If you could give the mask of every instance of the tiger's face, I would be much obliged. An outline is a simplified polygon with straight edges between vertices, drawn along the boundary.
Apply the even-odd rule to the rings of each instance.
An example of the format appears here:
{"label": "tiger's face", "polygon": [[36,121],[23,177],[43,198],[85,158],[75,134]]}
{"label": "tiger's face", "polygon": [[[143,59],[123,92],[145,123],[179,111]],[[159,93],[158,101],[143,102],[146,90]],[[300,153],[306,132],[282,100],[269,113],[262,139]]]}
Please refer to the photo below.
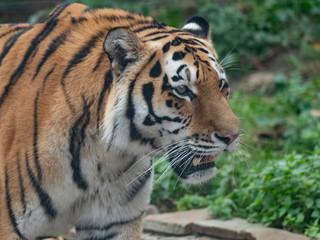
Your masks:
{"label": "tiger's face", "polygon": [[[200,183],[213,177],[216,170],[214,161],[222,151],[233,152],[237,147],[240,140],[241,126],[240,122],[231,109],[228,103],[228,98],[230,89],[225,72],[219,64],[216,53],[211,46],[209,24],[201,18],[197,17],[190,20],[185,26],[182,31],[165,38],[162,41],[143,43],[134,33],[118,29],[106,39],[105,47],[114,70],[114,78],[129,84],[128,93],[118,93],[119,102],[123,101],[126,108],[122,113],[127,122],[122,124],[117,116],[118,125],[129,126],[121,128],[126,137],[119,138],[123,145],[126,141],[127,150],[150,152],[155,149],[169,159],[172,168],[180,178],[190,183]],[[139,58],[135,51],[131,51],[132,47],[143,52],[144,57]],[[129,80],[126,74],[127,68],[136,73]],[[117,59],[116,52],[117,47],[121,53],[122,58]],[[125,41],[118,41],[121,37]]]}

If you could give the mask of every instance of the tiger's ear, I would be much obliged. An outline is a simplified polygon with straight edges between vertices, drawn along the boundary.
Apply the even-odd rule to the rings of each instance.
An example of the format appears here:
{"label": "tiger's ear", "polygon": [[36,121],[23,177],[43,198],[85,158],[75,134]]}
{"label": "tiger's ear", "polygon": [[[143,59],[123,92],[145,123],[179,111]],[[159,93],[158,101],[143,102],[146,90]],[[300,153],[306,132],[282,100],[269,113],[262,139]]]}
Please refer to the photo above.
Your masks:
{"label": "tiger's ear", "polygon": [[114,72],[118,76],[123,72],[128,65],[134,63],[138,58],[139,50],[141,47],[141,42],[135,33],[130,30],[126,28],[116,28],[109,31],[104,42],[104,49],[108,56],[111,63],[111,67]]}
{"label": "tiger's ear", "polygon": [[183,27],[182,30],[188,31],[189,32],[203,39],[210,40],[210,36],[211,32],[209,24],[206,20],[201,17],[196,16],[196,17],[191,18]]}

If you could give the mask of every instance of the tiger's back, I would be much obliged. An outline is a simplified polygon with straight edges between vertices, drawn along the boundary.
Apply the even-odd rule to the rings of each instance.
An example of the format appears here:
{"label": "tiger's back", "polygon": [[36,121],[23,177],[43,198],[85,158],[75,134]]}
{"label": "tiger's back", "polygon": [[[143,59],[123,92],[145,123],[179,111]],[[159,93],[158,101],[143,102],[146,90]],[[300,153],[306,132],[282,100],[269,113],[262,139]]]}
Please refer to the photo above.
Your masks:
{"label": "tiger's back", "polygon": [[[0,230],[0,239],[35,239],[42,236],[64,232],[71,225],[77,226],[77,239],[139,239],[141,232],[141,217],[148,203],[153,175],[152,170],[152,156],[143,156],[151,152],[165,149],[173,162],[182,154],[174,142],[194,141],[190,146],[199,148],[201,153],[181,160],[202,162],[196,159],[208,154],[205,158],[206,165],[190,167],[187,175],[177,162],[172,164],[174,170],[183,178],[199,182],[207,179],[213,175],[214,160],[221,150],[235,149],[241,127],[226,101],[229,91],[224,72],[217,63],[216,54],[208,37],[209,31],[201,20],[196,26],[192,21],[184,31],[157,22],[151,18],[112,9],[92,9],[80,4],[64,4],[55,8],[46,20],[38,24],[1,25],[0,30]],[[185,79],[194,94],[177,93],[176,83]],[[207,146],[210,141],[218,146],[211,147]],[[196,86],[203,91],[203,100]],[[162,146],[175,146],[167,150]],[[219,133],[215,138],[211,131]],[[200,80],[193,83],[192,77]],[[213,89],[214,96],[207,89]]]}

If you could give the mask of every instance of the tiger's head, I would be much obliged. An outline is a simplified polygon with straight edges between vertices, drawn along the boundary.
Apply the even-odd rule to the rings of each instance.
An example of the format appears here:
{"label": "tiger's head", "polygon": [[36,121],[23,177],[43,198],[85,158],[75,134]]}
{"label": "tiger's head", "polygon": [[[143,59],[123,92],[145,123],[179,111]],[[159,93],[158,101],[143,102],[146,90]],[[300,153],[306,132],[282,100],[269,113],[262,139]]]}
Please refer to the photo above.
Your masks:
{"label": "tiger's head", "polygon": [[211,44],[209,24],[202,18],[194,16],[181,30],[165,26],[162,26],[158,29],[150,31],[132,31],[126,28],[116,28],[109,31],[104,43],[104,48],[109,58],[113,75],[115,102],[112,108],[106,110],[104,120],[105,138],[111,148],[134,155],[138,152],[146,154],[153,150],[169,159],[171,166],[180,178],[190,183],[199,183],[207,180],[214,176],[216,170],[214,161],[222,151],[232,152],[236,149],[240,141],[241,125],[239,120],[232,111],[228,103],[228,98],[230,90],[226,75],[219,63],[217,55]]}

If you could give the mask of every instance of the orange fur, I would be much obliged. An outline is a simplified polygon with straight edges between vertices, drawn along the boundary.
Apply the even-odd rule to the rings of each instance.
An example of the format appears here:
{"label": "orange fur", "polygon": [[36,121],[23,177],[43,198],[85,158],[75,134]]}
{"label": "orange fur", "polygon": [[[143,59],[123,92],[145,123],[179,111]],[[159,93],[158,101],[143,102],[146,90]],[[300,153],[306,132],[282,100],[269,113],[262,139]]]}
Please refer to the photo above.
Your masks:
{"label": "orange fur", "polygon": [[[14,221],[21,223],[25,213],[25,204],[33,206],[40,204],[39,196],[32,180],[31,174],[43,190],[49,194],[57,186],[61,186],[70,176],[70,139],[73,135],[72,129],[78,121],[85,129],[85,136],[92,141],[99,138],[103,117],[111,113],[116,102],[117,91],[129,92],[128,88],[138,75],[139,79],[133,91],[134,96],[141,94],[150,77],[150,72],[156,61],[160,60],[161,66],[165,65],[162,44],[173,40],[182,33],[182,37],[194,39],[193,35],[156,22],[151,18],[133,14],[120,10],[109,9],[87,10],[86,6],[79,4],[72,4],[63,9],[59,15],[55,15],[59,7],[43,22],[38,24],[4,25],[0,28],[0,54],[5,54],[0,63],[0,208],[0,239],[24,239],[19,234],[20,229],[14,229]],[[155,91],[151,103],[161,110],[166,104],[166,100],[171,99],[174,104],[181,105],[181,109],[174,110],[175,115],[181,113],[185,118],[194,115],[190,124],[187,128],[191,135],[198,134],[208,142],[212,142],[211,133],[216,131],[221,136],[238,131],[241,127],[240,122],[233,113],[227,101],[228,88],[221,94],[218,87],[219,78],[212,68],[200,63],[200,76],[196,86],[200,93],[195,102],[186,102],[169,96],[167,92],[162,91],[162,81],[153,81]],[[116,85],[112,81],[102,96],[102,91],[106,83],[106,74],[111,68],[110,61],[102,46],[109,31],[118,27],[123,27],[135,32],[140,40],[139,53],[139,61],[132,66],[124,81]],[[51,44],[64,33],[66,37],[61,45],[58,40],[53,51],[37,72],[37,69]],[[155,31],[172,32],[165,39],[153,40],[157,35],[152,35]],[[209,39],[200,40],[216,58],[217,56]],[[194,59],[191,54],[184,59],[189,65],[194,65]],[[205,53],[201,52],[197,54],[205,61],[211,61]],[[73,58],[80,61],[73,65],[69,64]],[[156,53],[156,58],[149,63],[152,53]],[[9,44],[13,44],[6,54],[4,50]],[[81,129],[74,134],[81,139]],[[51,213],[53,218],[62,210],[56,209],[58,213]],[[93,44],[86,53],[84,47]],[[147,26],[154,26],[143,30],[137,30]],[[22,31],[26,32],[17,37]],[[173,47],[177,51],[180,47]]]}

